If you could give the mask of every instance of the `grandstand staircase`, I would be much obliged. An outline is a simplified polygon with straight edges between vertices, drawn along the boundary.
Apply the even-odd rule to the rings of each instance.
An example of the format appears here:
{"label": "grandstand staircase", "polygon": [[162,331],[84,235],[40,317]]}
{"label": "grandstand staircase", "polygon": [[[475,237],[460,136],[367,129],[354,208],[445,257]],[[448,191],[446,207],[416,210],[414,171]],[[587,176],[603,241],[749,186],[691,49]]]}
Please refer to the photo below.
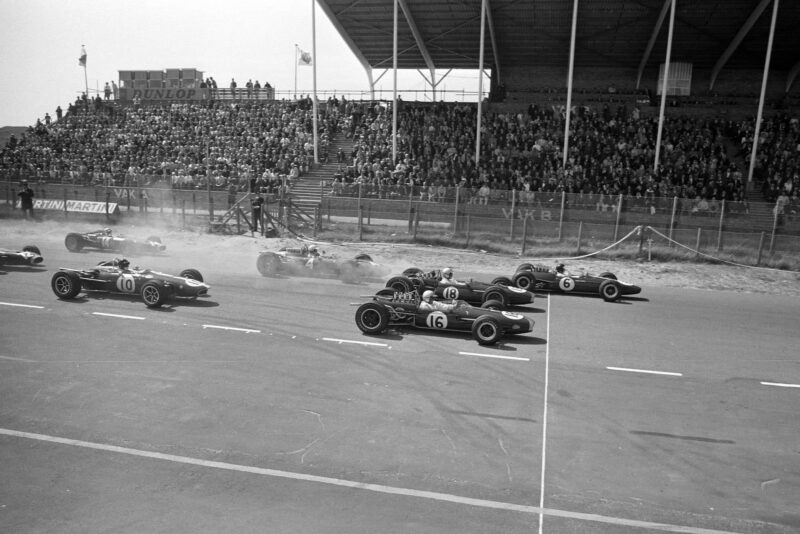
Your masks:
{"label": "grandstand staircase", "polygon": [[[302,176],[292,185],[291,196],[292,205],[302,214],[307,214],[313,218],[315,208],[320,205],[323,194],[323,187],[326,194],[330,188],[329,184],[333,179],[334,175],[339,172],[336,155],[340,147],[349,154],[352,149],[352,141],[346,138],[342,132],[338,132],[330,141],[327,163],[321,163],[310,169],[308,173]],[[323,182],[328,182],[324,186]]]}

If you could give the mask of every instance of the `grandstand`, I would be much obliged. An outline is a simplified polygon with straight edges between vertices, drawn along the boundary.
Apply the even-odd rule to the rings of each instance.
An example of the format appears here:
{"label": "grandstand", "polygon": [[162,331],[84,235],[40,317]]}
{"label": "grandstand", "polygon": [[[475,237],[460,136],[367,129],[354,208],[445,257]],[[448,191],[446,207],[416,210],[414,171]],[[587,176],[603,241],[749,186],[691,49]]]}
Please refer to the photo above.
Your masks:
{"label": "grandstand", "polygon": [[[485,21],[484,66],[491,78],[487,101],[481,103],[480,130],[476,103],[451,102],[440,91],[435,102],[399,102],[395,122],[393,101],[319,98],[317,132],[314,128],[312,98],[276,100],[265,91],[256,99],[245,91],[199,89],[204,74],[192,68],[161,71],[120,71],[120,89],[153,89],[149,94],[110,102],[77,100],[62,119],[49,124],[38,123],[6,143],[0,156],[0,171],[6,182],[6,201],[13,199],[13,184],[24,177],[44,188],[64,186],[87,188],[147,188],[209,192],[233,192],[237,206],[252,193],[264,193],[291,205],[299,218],[309,220],[315,209],[338,198],[465,204],[465,209],[494,211],[535,202],[537,195],[563,194],[586,199],[587,211],[600,211],[622,199],[645,210],[668,210],[678,197],[687,213],[717,213],[722,202],[731,211],[756,214],[764,220],[755,230],[775,230],[779,216],[783,232],[800,233],[797,215],[800,204],[800,93],[796,79],[800,66],[794,39],[800,15],[798,3],[781,2],[774,34],[770,32],[771,1],[739,0],[723,3],[677,2],[671,46],[671,73],[663,123],[660,119],[659,75],[668,41],[669,0],[630,2],[610,0],[580,6],[577,12],[573,76],[569,76],[572,3],[492,1]],[[401,1],[397,67],[426,71],[433,91],[451,69],[476,68],[480,62],[481,1]],[[318,1],[320,6],[370,74],[392,66],[394,18],[383,2]],[[770,34],[773,42],[752,181],[749,171],[765,54]],[[564,154],[565,120],[570,117],[568,149]],[[216,200],[217,210],[233,203]]]}

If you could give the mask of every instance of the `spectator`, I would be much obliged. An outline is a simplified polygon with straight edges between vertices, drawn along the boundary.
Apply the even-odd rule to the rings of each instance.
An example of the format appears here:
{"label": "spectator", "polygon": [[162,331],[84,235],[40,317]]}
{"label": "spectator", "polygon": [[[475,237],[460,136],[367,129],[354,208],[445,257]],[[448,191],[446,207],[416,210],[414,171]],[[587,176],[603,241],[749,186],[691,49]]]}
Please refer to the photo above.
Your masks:
{"label": "spectator", "polygon": [[106,101],[109,101],[111,97],[112,91],[110,86],[108,82],[106,82],[104,88],[104,97]]}
{"label": "spectator", "polygon": [[237,85],[236,81],[232,77],[230,84],[230,88],[233,101],[234,99],[235,101],[237,96],[236,93]]}
{"label": "spectator", "polygon": [[32,220],[34,217],[33,204],[34,192],[28,185],[27,179],[26,180],[21,181],[21,189],[17,195],[20,199],[20,207],[26,219]]}

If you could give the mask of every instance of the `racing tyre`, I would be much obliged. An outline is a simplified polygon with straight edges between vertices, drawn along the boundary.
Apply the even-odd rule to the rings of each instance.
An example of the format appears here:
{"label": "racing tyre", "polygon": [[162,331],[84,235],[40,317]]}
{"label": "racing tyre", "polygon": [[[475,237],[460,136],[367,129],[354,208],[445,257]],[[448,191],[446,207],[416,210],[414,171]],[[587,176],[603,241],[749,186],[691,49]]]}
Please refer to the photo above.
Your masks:
{"label": "racing tyre", "polygon": [[506,296],[501,290],[496,287],[490,286],[485,292],[483,298],[483,302],[492,301],[497,301],[501,303],[504,308],[508,305]]}
{"label": "racing tyre", "polygon": [[472,334],[474,339],[481,345],[494,345],[503,335],[499,322],[495,319],[487,315],[484,315],[477,318],[472,326]]}
{"label": "racing tyre", "polygon": [[504,308],[502,302],[494,300],[488,300],[484,302],[480,307],[484,309],[494,310],[498,311],[502,311]]}
{"label": "racing tyre", "polygon": [[83,240],[80,234],[74,233],[69,233],[65,239],[65,245],[67,249],[71,252],[79,252],[83,247]]}
{"label": "racing tyre", "polygon": [[613,302],[619,299],[621,293],[619,285],[615,281],[611,280],[607,280],[602,282],[599,288],[599,291],[603,299],[608,302]]}
{"label": "racing tyre", "polygon": [[397,276],[389,279],[384,287],[391,288],[396,291],[405,293],[415,291],[416,287],[414,283],[411,279],[406,276]]}
{"label": "racing tyre", "polygon": [[28,246],[24,246],[22,250],[25,252],[31,252],[35,254],[41,255],[40,249],[36,246],[30,245],[26,245]]}
{"label": "racing tyre", "polygon": [[513,285],[530,291],[534,284],[536,280],[534,276],[531,271],[518,271],[513,278]]}
{"label": "racing tyre", "polygon": [[179,277],[187,278],[195,280],[199,282],[203,282],[204,280],[202,274],[198,270],[194,269],[185,269],[179,273]]}
{"label": "racing tyre", "polygon": [[521,264],[517,267],[516,272],[525,271],[531,271],[535,270],[533,264],[529,263],[525,263]]}
{"label": "racing tyre", "polygon": [[141,297],[147,307],[152,308],[160,307],[169,297],[168,291],[165,287],[155,282],[151,281],[146,283],[145,283],[141,290]]}
{"label": "racing tyre", "polygon": [[500,285],[509,286],[513,285],[513,284],[512,280],[508,277],[501,276],[496,278],[491,281],[491,285]]}
{"label": "racing tyre", "polygon": [[368,302],[358,307],[355,316],[355,320],[358,327],[364,334],[375,335],[381,334],[387,327],[389,322],[389,313],[383,305],[373,302]]}
{"label": "racing tyre", "polygon": [[372,257],[367,254],[362,253],[355,256],[354,260],[357,261],[373,262]]}
{"label": "racing tyre", "polygon": [[384,288],[378,291],[377,290],[376,296],[393,298],[396,292],[393,289],[389,288]]}
{"label": "racing tyre", "polygon": [[414,267],[412,267],[403,271],[403,276],[410,277],[416,277],[420,276],[424,274],[422,270],[418,268]]}
{"label": "racing tyre", "polygon": [[280,259],[272,253],[261,253],[257,260],[257,269],[262,276],[273,276],[278,272],[280,265]]}
{"label": "racing tyre", "polygon": [[604,272],[599,275],[600,278],[605,278],[613,280],[617,280],[617,278],[615,274],[610,272]]}
{"label": "racing tyre", "polygon": [[52,276],[51,283],[51,287],[56,296],[60,299],[65,300],[71,299],[77,296],[80,292],[82,287],[80,277],[77,273],[69,271],[59,271]]}

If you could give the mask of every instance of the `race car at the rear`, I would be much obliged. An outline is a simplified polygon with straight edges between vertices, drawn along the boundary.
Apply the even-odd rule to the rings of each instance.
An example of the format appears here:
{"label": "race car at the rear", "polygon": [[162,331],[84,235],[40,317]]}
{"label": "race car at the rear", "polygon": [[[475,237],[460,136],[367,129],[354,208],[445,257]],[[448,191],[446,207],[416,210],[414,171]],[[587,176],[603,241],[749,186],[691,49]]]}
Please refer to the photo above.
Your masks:
{"label": "race car at the rear", "polygon": [[43,263],[43,258],[39,249],[39,248],[33,245],[25,245],[22,250],[16,250],[0,248],[0,266],[9,265],[9,266],[28,265],[37,265]]}

